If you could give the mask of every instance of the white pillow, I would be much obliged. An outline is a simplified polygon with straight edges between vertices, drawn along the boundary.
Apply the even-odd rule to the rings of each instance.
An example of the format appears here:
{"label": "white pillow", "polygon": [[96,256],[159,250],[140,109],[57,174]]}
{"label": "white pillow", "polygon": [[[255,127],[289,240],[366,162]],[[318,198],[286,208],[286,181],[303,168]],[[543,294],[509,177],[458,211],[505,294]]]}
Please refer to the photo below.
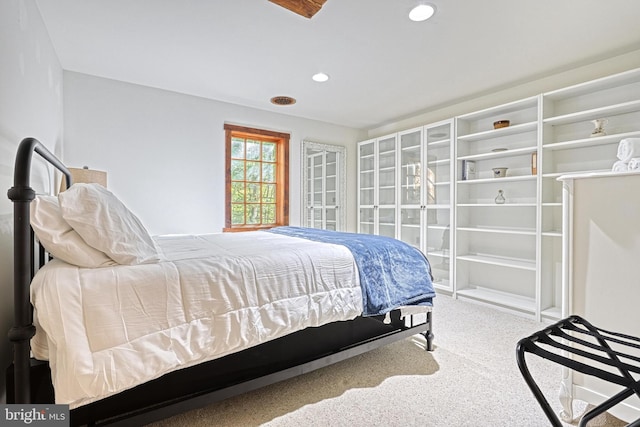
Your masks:
{"label": "white pillow", "polygon": [[88,245],[74,229],[63,219],[59,205],[58,198],[54,196],[38,196],[30,203],[30,223],[38,239],[44,248],[55,258],[80,267],[94,268],[114,265],[118,264],[102,252]]}
{"label": "white pillow", "polygon": [[158,249],[154,241],[141,222],[115,195],[99,184],[76,183],[58,196],[63,217],[89,245],[105,253],[119,264],[130,265],[158,262],[160,258]]}

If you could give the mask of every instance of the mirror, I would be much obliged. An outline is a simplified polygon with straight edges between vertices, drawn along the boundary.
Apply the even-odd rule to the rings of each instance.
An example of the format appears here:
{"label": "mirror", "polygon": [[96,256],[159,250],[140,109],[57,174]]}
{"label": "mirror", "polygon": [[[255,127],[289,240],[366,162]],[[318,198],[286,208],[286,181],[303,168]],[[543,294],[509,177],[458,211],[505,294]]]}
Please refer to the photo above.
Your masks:
{"label": "mirror", "polygon": [[346,147],[303,141],[302,157],[303,195],[302,223],[304,227],[318,228],[330,230],[343,231],[346,224],[346,192],[345,171]]}

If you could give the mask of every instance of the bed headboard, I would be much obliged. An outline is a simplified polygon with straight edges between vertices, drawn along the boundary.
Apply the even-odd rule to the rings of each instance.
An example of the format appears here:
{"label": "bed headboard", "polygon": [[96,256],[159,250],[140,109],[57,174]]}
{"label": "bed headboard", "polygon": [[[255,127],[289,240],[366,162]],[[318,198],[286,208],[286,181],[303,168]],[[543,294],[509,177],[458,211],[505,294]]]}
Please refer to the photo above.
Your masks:
{"label": "bed headboard", "polygon": [[14,177],[14,185],[7,193],[8,197],[14,204],[14,323],[8,334],[9,340],[13,343],[14,351],[15,403],[30,403],[30,340],[35,335],[29,289],[35,270],[36,254],[41,261],[45,258],[43,250],[35,248],[33,233],[30,224],[30,203],[35,197],[35,191],[30,187],[31,163],[34,152],[39,154],[43,159],[62,172],[66,178],[67,188],[72,184],[71,174],[65,165],[35,138],[24,138],[19,145],[15,160]]}

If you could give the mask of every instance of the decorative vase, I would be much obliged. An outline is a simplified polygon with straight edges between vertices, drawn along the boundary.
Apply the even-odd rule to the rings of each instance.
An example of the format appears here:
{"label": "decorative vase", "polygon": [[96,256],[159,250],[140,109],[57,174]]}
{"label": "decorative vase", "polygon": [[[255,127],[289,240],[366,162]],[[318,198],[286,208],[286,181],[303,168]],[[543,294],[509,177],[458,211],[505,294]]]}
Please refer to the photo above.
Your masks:
{"label": "decorative vase", "polygon": [[505,199],[503,190],[498,190],[498,194],[495,199],[495,203],[498,204],[504,204],[506,200]]}
{"label": "decorative vase", "polygon": [[507,171],[508,168],[504,167],[498,167],[492,169],[494,178],[502,178],[506,177]]}
{"label": "decorative vase", "polygon": [[597,120],[592,120],[591,123],[596,127],[593,131],[590,136],[593,137],[602,136],[606,135],[606,133],[604,129],[604,126],[608,123],[608,119],[595,119]]}

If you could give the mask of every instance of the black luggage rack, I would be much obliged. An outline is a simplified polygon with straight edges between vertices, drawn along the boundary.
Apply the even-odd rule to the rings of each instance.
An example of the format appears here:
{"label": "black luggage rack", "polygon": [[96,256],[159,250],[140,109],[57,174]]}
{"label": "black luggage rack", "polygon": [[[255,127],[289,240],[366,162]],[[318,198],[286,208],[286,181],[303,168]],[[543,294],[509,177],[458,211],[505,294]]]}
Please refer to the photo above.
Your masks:
{"label": "black luggage rack", "polygon": [[[579,424],[580,427],[585,427],[590,420],[620,403],[634,394],[640,397],[640,356],[640,339],[635,337],[598,328],[579,316],[574,315],[559,321],[519,341],[516,352],[518,366],[526,382],[551,423],[555,427],[563,427],[562,423],[554,412],[530,373],[525,360],[525,354],[528,352],[586,375],[590,375],[621,386],[622,390],[584,414]],[[627,425],[635,427],[640,427],[640,418]],[[635,352],[636,355],[625,353],[629,351]]]}

